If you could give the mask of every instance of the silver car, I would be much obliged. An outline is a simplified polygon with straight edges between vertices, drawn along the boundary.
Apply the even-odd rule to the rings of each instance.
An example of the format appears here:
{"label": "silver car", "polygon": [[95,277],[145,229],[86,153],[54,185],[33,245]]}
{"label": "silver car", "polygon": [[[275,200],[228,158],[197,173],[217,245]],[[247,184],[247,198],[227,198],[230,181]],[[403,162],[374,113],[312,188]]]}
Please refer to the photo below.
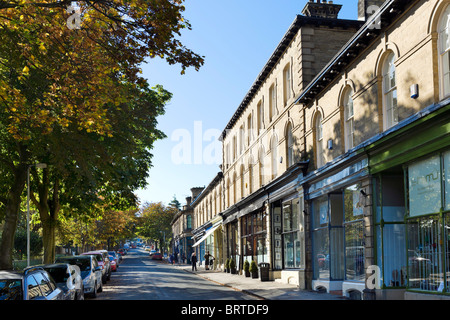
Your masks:
{"label": "silver car", "polygon": [[41,267],[36,267],[35,266],[26,268],[22,271],[0,271],[0,300],[63,300],[63,294],[62,290],[58,288],[52,277]]}
{"label": "silver car", "polygon": [[64,300],[84,300],[84,290],[83,283],[79,266],[66,263],[57,263],[53,264],[42,265],[43,269],[47,271],[52,277],[55,281],[57,285],[64,293]]}
{"label": "silver car", "polygon": [[66,263],[78,266],[80,270],[82,280],[84,289],[84,293],[94,298],[97,297],[97,293],[103,292],[102,273],[101,269],[94,255],[79,255],[77,256],[70,256],[60,257],[56,259],[55,263]]}

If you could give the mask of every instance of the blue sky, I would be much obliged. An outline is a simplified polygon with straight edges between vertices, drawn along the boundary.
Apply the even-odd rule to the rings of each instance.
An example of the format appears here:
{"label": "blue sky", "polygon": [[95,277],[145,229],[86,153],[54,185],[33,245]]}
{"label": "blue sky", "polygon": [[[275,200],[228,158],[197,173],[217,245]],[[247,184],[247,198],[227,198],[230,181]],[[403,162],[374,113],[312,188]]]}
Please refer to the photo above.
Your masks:
{"label": "blue sky", "polygon": [[[156,142],[153,151],[153,166],[149,172],[148,184],[147,188],[136,192],[141,202],[158,202],[169,203],[175,195],[182,206],[192,187],[200,187],[208,185],[219,171],[219,167],[221,155],[213,152],[221,144],[213,137],[222,132],[256,78],[295,18],[303,9],[308,0],[230,0],[226,1],[204,0],[186,0],[184,16],[192,25],[192,30],[186,30],[182,35],[181,40],[184,45],[200,55],[205,56],[205,64],[198,72],[189,68],[184,76],[180,74],[181,68],[178,64],[171,66],[159,59],[153,59],[143,66],[143,74],[151,85],[160,84],[174,95],[167,107],[165,115],[158,118],[158,128],[166,134],[167,138]],[[335,0],[334,3],[343,5],[339,19],[357,19],[357,0]],[[181,147],[187,152],[179,153]]]}

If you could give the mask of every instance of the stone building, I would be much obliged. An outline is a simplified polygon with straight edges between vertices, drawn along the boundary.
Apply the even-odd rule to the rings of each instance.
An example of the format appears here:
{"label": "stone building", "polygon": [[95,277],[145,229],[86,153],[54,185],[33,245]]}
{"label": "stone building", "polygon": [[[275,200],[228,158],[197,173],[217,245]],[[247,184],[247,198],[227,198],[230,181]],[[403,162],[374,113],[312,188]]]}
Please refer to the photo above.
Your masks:
{"label": "stone building", "polygon": [[191,246],[196,252],[200,265],[204,264],[204,257],[207,251],[215,258],[213,268],[219,268],[223,267],[224,259],[223,245],[222,228],[222,217],[220,214],[223,210],[223,196],[222,198],[223,188],[222,181],[223,175],[220,171],[207,187],[206,186],[192,204],[196,228],[193,231],[193,236],[196,242]]}
{"label": "stone building", "polygon": [[178,213],[174,217],[171,222],[172,234],[173,234],[171,248],[172,253],[177,255],[177,259],[185,260],[186,262],[190,263],[190,256],[193,251],[192,245],[194,244],[193,231],[196,227],[196,222],[192,202],[197,198],[204,188],[202,187],[191,188],[191,196],[186,197],[186,203]]}
{"label": "stone building", "polygon": [[215,199],[224,206],[208,215],[209,207],[199,203],[198,214],[205,229],[221,225],[222,253],[223,258],[234,257],[240,270],[246,259],[270,264],[270,278],[297,284],[301,288],[323,290],[357,299],[448,299],[450,290],[450,89],[450,0],[401,0],[369,1],[359,0],[358,5],[358,20],[342,20],[338,18],[340,5],[324,1],[308,1],[301,14],[297,16],[226,126],[222,134],[223,158],[221,182],[202,193],[202,199]]}
{"label": "stone building", "polygon": [[448,298],[449,255],[448,220],[450,197],[448,191],[448,173],[450,169],[449,135],[450,131],[448,63],[450,7],[450,1],[392,1],[384,1],[362,27],[314,78],[295,100],[303,109],[305,127],[303,140],[310,162],[308,173],[299,179],[299,191],[304,193],[307,233],[312,237],[306,237],[307,257],[306,265],[307,281],[313,289],[339,293],[347,296],[382,299]]}
{"label": "stone building", "polygon": [[328,2],[310,2],[306,4],[302,15],[297,15],[290,27],[223,131],[222,138],[224,159],[223,168],[224,196],[223,226],[226,237],[227,256],[234,258],[241,270],[244,260],[268,263],[271,265],[270,278],[285,278],[303,287],[305,283],[303,270],[305,250],[300,239],[304,237],[300,224],[300,209],[303,204],[299,197],[296,180],[308,166],[306,148],[303,137],[305,124],[302,105],[296,103],[295,97],[301,93],[317,74],[355,33],[363,25],[362,21],[337,19],[341,6]]}

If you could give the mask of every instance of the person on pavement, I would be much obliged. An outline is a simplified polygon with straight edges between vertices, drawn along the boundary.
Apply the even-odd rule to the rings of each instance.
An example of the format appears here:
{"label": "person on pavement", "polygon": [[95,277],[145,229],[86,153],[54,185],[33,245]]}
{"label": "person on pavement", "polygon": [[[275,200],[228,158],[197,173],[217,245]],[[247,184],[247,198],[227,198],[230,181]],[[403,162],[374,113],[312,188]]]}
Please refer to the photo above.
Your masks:
{"label": "person on pavement", "polygon": [[205,259],[205,270],[209,270],[209,265],[211,264],[212,266],[212,259],[214,259],[212,255],[211,255],[208,250],[204,257]]}
{"label": "person on pavement", "polygon": [[192,270],[193,272],[195,268],[195,271],[197,271],[197,265],[196,267],[197,259],[196,254],[194,251],[191,256]]}

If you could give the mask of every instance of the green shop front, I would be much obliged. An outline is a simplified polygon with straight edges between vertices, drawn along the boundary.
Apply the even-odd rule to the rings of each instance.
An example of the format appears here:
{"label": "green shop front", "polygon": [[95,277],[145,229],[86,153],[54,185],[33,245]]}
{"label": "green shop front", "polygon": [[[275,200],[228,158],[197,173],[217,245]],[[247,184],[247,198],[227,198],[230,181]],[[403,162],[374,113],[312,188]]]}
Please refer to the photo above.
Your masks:
{"label": "green shop front", "polygon": [[450,106],[447,102],[428,107],[377,137],[365,146],[369,161],[369,170],[372,181],[372,192],[375,263],[379,268],[380,276],[374,290],[376,299],[450,299],[450,138]]}

